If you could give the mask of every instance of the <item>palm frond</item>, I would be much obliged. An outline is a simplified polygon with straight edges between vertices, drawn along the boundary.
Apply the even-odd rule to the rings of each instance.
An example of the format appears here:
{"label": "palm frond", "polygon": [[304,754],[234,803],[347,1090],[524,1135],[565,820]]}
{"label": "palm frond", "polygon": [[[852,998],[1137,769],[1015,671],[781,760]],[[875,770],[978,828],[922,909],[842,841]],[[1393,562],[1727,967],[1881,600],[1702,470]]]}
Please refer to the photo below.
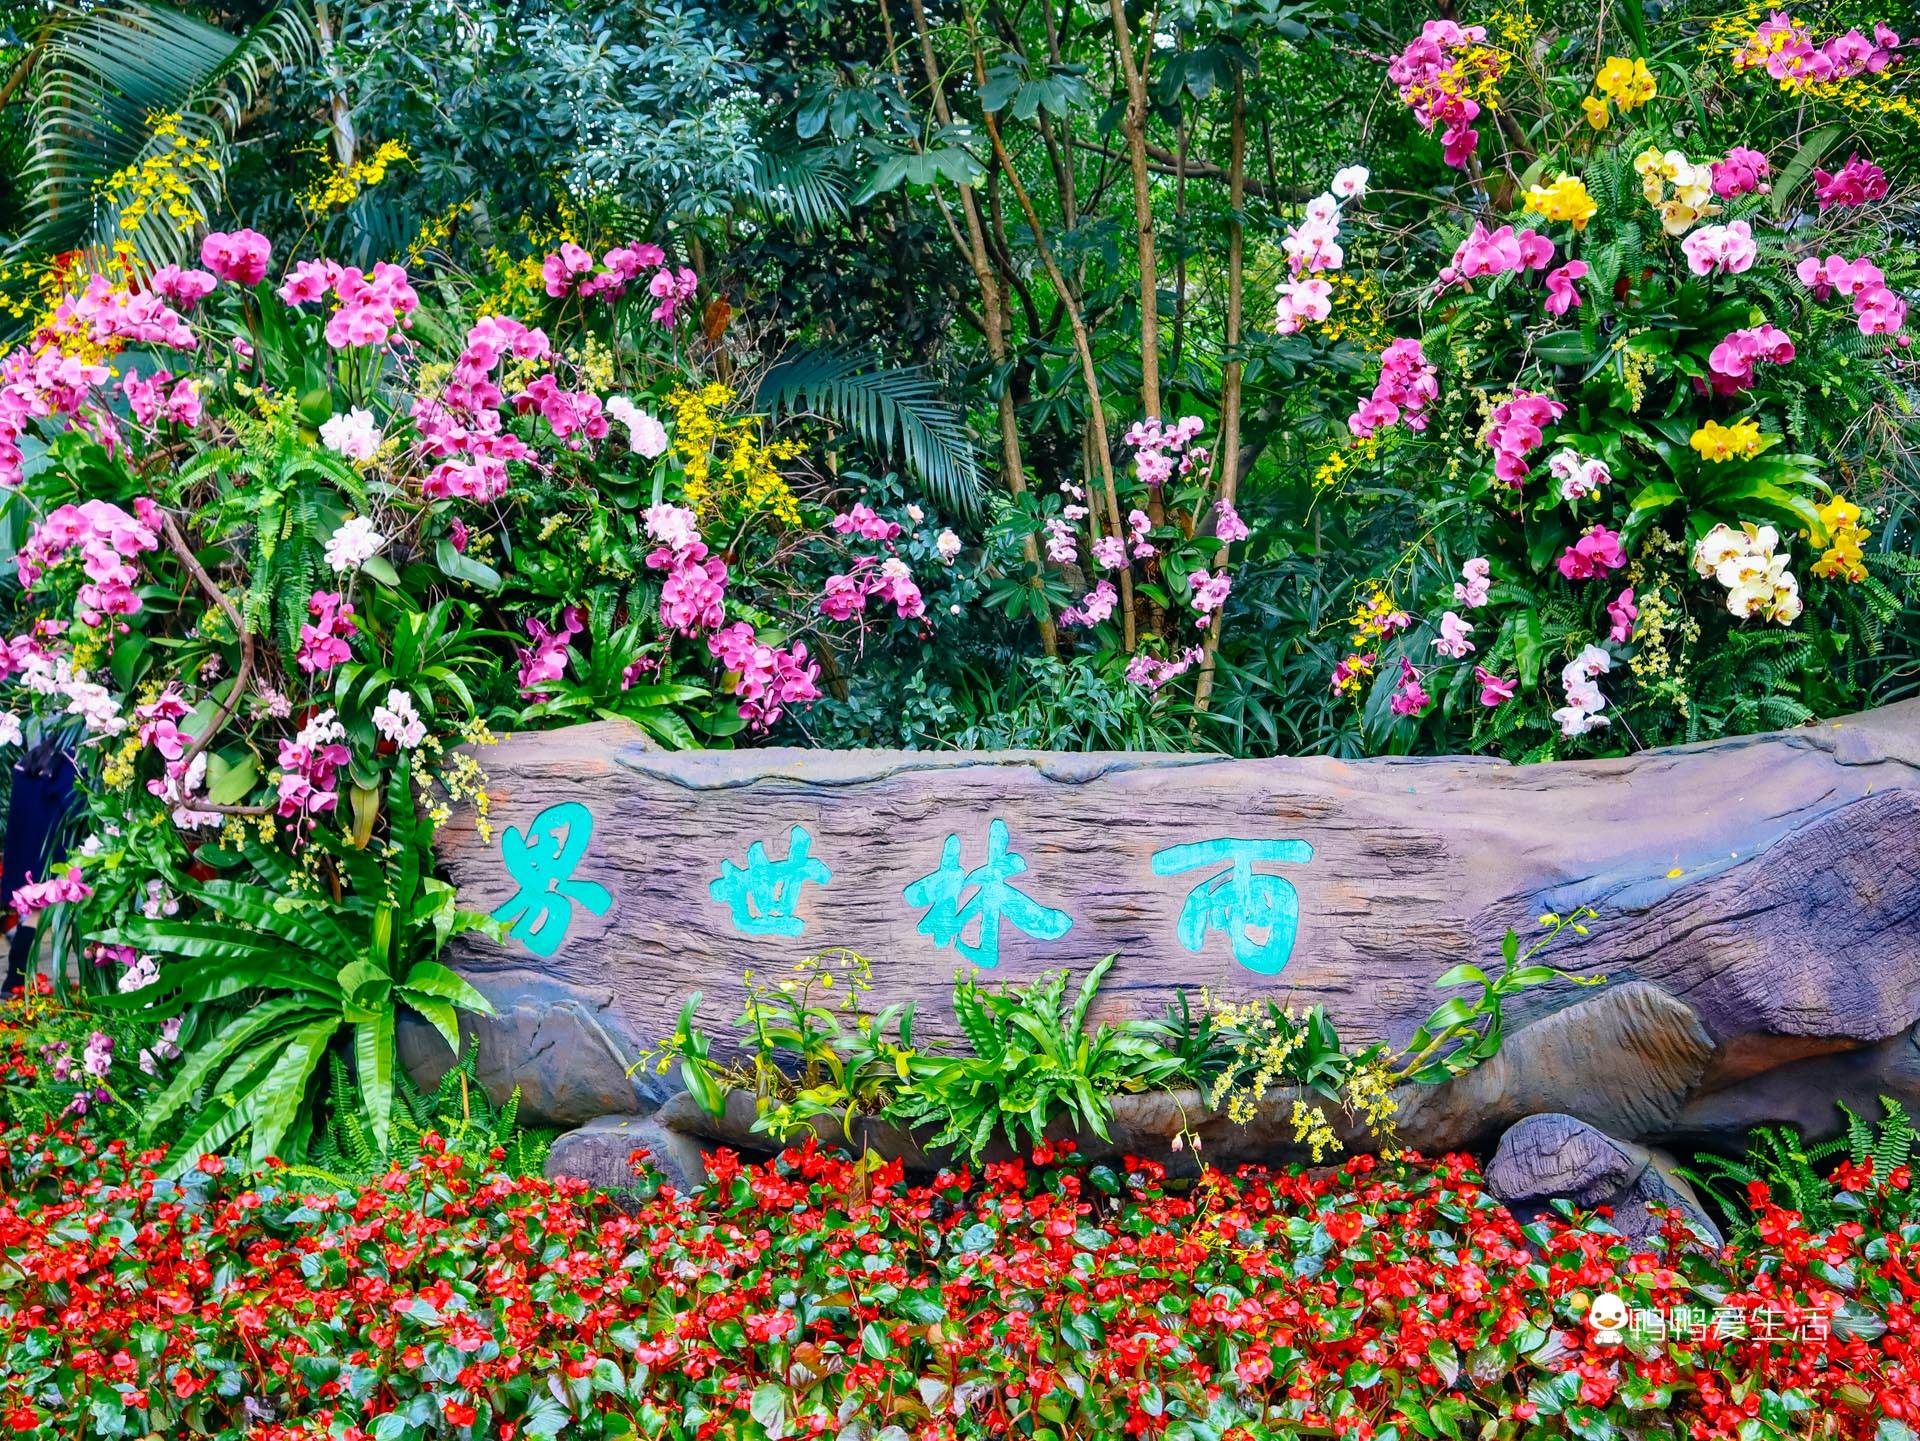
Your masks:
{"label": "palm frond", "polygon": [[817,146],[785,150],[762,151],[754,158],[747,183],[757,202],[771,213],[786,218],[802,229],[814,229],[848,216],[849,173],[838,146]]}
{"label": "palm frond", "polygon": [[226,146],[274,75],[312,54],[312,30],[306,14],[291,5],[278,7],[239,36],[145,0],[114,0],[97,8],[60,10],[48,21],[32,99],[28,211],[11,247],[14,253],[41,255],[79,249],[104,249],[120,238],[131,239],[142,261],[155,266],[186,259],[203,223],[166,214],[162,201],[132,230],[121,226],[133,198],[130,186],[112,194],[108,182],[131,168],[172,155],[205,156],[212,164],[171,165],[167,172],[186,186],[177,198],[182,210],[206,218],[222,196]]}
{"label": "palm frond", "polygon": [[983,497],[979,461],[962,416],[942,395],[935,379],[922,366],[882,367],[871,358],[855,352],[807,351],[775,363],[761,379],[755,399],[759,407],[779,415],[811,412],[853,431],[874,451],[901,461],[943,507],[965,514],[978,514]]}

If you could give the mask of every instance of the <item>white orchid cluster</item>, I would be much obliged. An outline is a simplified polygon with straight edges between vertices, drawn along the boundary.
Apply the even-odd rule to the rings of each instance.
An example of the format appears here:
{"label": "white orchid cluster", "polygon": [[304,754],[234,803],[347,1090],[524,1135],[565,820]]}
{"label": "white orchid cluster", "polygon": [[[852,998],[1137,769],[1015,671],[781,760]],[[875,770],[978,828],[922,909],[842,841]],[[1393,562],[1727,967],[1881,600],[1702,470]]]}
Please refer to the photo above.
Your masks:
{"label": "white orchid cluster", "polygon": [[1802,614],[1803,604],[1796,578],[1788,569],[1789,557],[1778,550],[1779,536],[1773,526],[1757,526],[1749,521],[1736,528],[1723,524],[1717,525],[1695,544],[1693,564],[1700,577],[1712,577],[1727,589],[1727,606],[1730,613],[1745,620],[1757,617],[1788,626]]}
{"label": "white orchid cluster", "polygon": [[1564,447],[1551,456],[1548,462],[1549,472],[1558,482],[1561,499],[1574,500],[1584,498],[1595,493],[1612,479],[1610,469],[1602,459],[1584,456],[1570,447]]}
{"label": "white orchid cluster", "polygon": [[1597,685],[1597,677],[1610,671],[1612,662],[1610,654],[1598,645],[1589,644],[1563,668],[1561,678],[1569,704],[1552,713],[1552,719],[1559,725],[1563,736],[1574,737],[1610,725],[1610,718],[1601,713],[1608,701]]}

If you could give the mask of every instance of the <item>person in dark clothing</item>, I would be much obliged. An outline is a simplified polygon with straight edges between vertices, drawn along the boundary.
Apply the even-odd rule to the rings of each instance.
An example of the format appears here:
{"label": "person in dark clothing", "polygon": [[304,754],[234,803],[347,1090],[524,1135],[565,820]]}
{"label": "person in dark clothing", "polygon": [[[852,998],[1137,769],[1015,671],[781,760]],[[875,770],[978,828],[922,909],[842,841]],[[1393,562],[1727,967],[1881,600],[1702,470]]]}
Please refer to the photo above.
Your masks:
{"label": "person in dark clothing", "polygon": [[74,762],[61,734],[54,733],[25,748],[13,768],[11,795],[8,808],[3,862],[0,866],[0,905],[6,906],[5,919],[9,948],[3,993],[10,993],[24,983],[32,956],[36,927],[22,924],[10,904],[14,892],[31,880],[44,878],[59,833],[76,801]]}

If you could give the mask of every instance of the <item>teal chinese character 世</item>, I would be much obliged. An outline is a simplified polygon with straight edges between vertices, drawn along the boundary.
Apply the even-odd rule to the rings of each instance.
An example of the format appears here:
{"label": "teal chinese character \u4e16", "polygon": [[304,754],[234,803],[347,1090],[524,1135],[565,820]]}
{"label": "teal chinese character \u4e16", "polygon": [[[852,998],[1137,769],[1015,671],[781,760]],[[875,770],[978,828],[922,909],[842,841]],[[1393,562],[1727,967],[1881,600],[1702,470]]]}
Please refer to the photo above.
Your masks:
{"label": "teal chinese character \u4e16", "polygon": [[[970,871],[962,864],[962,841],[957,833],[947,836],[939,868],[904,888],[903,895],[910,904],[929,908],[916,928],[940,946],[949,946],[983,969],[997,967],[1000,957],[1000,927],[1003,920],[1025,934],[1044,940],[1058,940],[1073,924],[1068,914],[1042,905],[1008,883],[1028,869],[1025,858],[1008,850],[1008,827],[997,818],[990,823],[986,863]],[[962,933],[977,923],[977,939],[969,944]],[[973,894],[961,900],[970,887]]]}
{"label": "teal chinese character \u4e16", "polygon": [[809,854],[812,836],[804,827],[795,824],[790,830],[788,856],[780,862],[769,859],[764,843],[756,840],[748,848],[745,868],[723,858],[720,875],[709,887],[713,899],[729,908],[734,926],[745,934],[799,936],[805,929],[805,920],[794,913],[801,888],[809,881],[824,886],[833,874],[823,862]]}
{"label": "teal chinese character \u4e16", "polygon": [[1172,846],[1154,854],[1151,867],[1155,875],[1170,876],[1205,867],[1224,865],[1228,867],[1195,886],[1188,896],[1178,921],[1177,937],[1189,951],[1200,952],[1208,934],[1217,929],[1228,934],[1236,961],[1259,975],[1278,974],[1291,955],[1298,924],[1298,893],[1286,878],[1254,871],[1257,864],[1304,863],[1313,857],[1313,847],[1305,841],[1218,839]]}
{"label": "teal chinese character \u4e16", "polygon": [[510,826],[502,836],[502,854],[510,877],[521,887],[515,896],[491,914],[493,919],[508,924],[508,932],[536,955],[549,958],[563,945],[576,902],[596,917],[606,915],[612,903],[609,891],[594,881],[575,879],[573,874],[585,854],[592,836],[593,818],[587,807],[574,801],[550,806],[536,816],[524,834]]}

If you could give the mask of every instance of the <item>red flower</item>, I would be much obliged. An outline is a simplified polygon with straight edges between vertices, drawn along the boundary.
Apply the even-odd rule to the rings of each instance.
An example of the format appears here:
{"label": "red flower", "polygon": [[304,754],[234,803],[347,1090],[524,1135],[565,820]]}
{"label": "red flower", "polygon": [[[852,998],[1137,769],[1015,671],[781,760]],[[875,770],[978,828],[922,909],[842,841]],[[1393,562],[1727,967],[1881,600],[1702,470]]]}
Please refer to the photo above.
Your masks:
{"label": "red flower", "polygon": [[1336,1243],[1344,1247],[1352,1244],[1358,1237],[1364,1225],[1363,1217],[1356,1211],[1344,1211],[1323,1216],[1322,1220],[1329,1234]]}

